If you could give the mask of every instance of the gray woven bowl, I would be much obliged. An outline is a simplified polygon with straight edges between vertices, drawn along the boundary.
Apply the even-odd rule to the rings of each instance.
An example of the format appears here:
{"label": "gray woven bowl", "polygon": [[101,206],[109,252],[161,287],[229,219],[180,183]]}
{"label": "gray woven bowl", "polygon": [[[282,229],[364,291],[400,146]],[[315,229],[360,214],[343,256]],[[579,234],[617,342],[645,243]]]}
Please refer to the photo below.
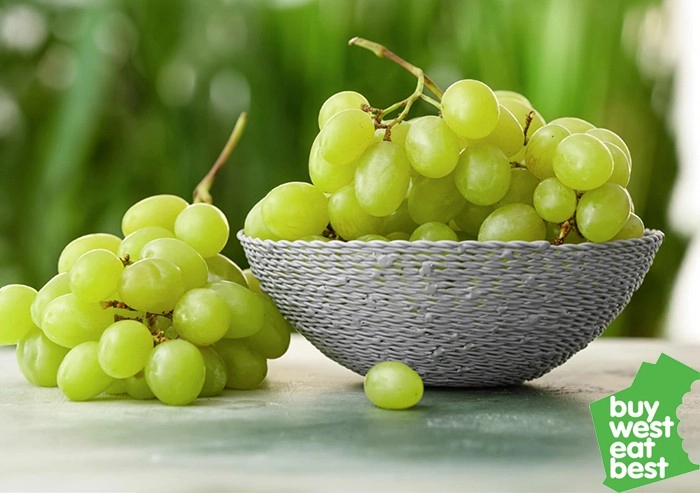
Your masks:
{"label": "gray woven bowl", "polygon": [[426,385],[461,387],[487,387],[521,383],[539,377],[558,366],[599,336],[623,309],[644,278],[663,239],[661,231],[647,230],[642,238],[604,243],[554,246],[546,242],[408,242],[274,241],[249,238],[239,231],[238,235],[252,270],[264,290],[298,331],[328,357],[363,376],[377,361],[402,360],[420,373]]}

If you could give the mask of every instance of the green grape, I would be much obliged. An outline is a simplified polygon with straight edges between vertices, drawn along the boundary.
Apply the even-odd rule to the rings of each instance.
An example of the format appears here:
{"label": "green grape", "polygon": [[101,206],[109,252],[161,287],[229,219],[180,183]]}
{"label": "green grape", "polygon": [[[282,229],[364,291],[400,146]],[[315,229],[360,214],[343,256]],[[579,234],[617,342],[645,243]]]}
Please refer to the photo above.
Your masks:
{"label": "green grape", "polygon": [[638,238],[643,236],[645,227],[643,222],[640,217],[633,213],[630,213],[628,219],[612,240],[618,240]]}
{"label": "green grape", "polygon": [[475,204],[484,206],[494,204],[505,196],[510,186],[511,178],[511,167],[508,160],[501,150],[494,146],[487,144],[471,144],[461,153],[454,175],[456,187],[465,199]]}
{"label": "green grape", "polygon": [[74,264],[69,273],[70,291],[83,301],[95,303],[107,299],[116,293],[121,275],[124,270],[124,265],[117,255],[105,249],[96,249],[83,254]]}
{"label": "green grape", "polygon": [[349,109],[358,109],[362,110],[364,107],[369,106],[368,100],[361,94],[354,91],[342,91],[332,95],[324,102],[319,111],[318,121],[319,129],[323,128],[329,119],[341,111]]}
{"label": "green grape", "polygon": [[207,285],[207,287],[220,296],[228,306],[230,313],[230,323],[227,327],[224,337],[229,338],[239,338],[251,336],[257,332],[262,328],[264,321],[264,305],[260,300],[258,295],[251,290],[234,283],[226,281],[217,281]]}
{"label": "green grape", "polygon": [[577,133],[566,137],[560,142],[555,151],[552,158],[553,169],[556,176],[563,184],[575,190],[583,191],[595,189],[606,183],[613,173],[613,160],[610,152],[604,143],[595,137],[582,133]]}
{"label": "green grape", "polygon": [[271,240],[275,241],[280,239],[269,228],[263,219],[262,212],[262,206],[266,198],[264,198],[257,202],[254,206],[248,213],[244,222],[244,232],[247,236],[264,240]]}
{"label": "green grape", "polygon": [[220,355],[212,346],[208,347],[199,348],[204,360],[205,366],[205,380],[202,388],[198,397],[213,397],[221,394],[225,388],[228,378],[228,370],[224,361]]}
{"label": "green grape", "polygon": [[98,343],[98,360],[101,367],[106,374],[117,379],[124,379],[130,377],[143,370],[149,354],[153,348],[154,341],[150,331],[144,324],[135,320],[120,320],[107,327],[102,334]]}
{"label": "green grape", "polygon": [[535,131],[529,140],[525,150],[524,159],[527,169],[540,180],[555,176],[552,161],[553,157],[558,145],[563,139],[571,134],[567,129],[558,125],[548,124]]}
{"label": "green grape", "polygon": [[400,232],[410,233],[419,225],[414,222],[409,213],[408,204],[408,200],[404,199],[398,209],[384,218],[381,230],[384,235],[395,232]]}
{"label": "green grape", "polygon": [[208,270],[206,262],[198,252],[193,247],[181,240],[174,238],[160,238],[151,241],[142,248],[141,255],[142,258],[156,258],[168,260],[177,266],[181,271],[185,287],[185,291],[203,286],[207,282],[208,276]]}
{"label": "green grape", "polygon": [[453,219],[460,230],[469,235],[474,237],[478,236],[479,230],[484,220],[493,212],[494,208],[493,206],[479,206],[467,201],[465,205],[459,213]]}
{"label": "green grape", "polygon": [[254,275],[250,268],[248,268],[243,270],[243,274],[246,280],[249,290],[254,293],[263,295],[267,296],[261,289],[259,280]]}
{"label": "green grape", "polygon": [[119,395],[126,394],[126,381],[121,379],[117,379],[106,389],[105,393],[111,395],[115,395],[115,396]]}
{"label": "green grape", "polygon": [[16,349],[16,356],[19,368],[22,374],[28,381],[34,385],[44,387],[55,387],[57,384],[57,374],[59,366],[69,349],[59,345],[50,340],[42,331],[35,327],[30,330],[18,343]]}
{"label": "green grape", "polygon": [[331,163],[324,159],[320,151],[319,136],[317,136],[314,141],[311,148],[309,157],[308,166],[309,174],[311,181],[316,188],[325,193],[333,193],[342,187],[351,183],[355,177],[356,161],[347,164],[339,165]]}
{"label": "green grape", "polygon": [[208,268],[208,275],[207,282],[211,283],[216,281],[223,280],[230,281],[248,288],[248,284],[242,270],[235,262],[222,254],[218,254],[215,256],[206,258],[205,261]]}
{"label": "green grape", "polygon": [[115,380],[103,371],[98,361],[98,341],[88,341],[73,347],[66,355],[58,368],[57,383],[59,388],[65,396],[74,401],[83,401],[91,399],[106,391]]}
{"label": "green grape", "polygon": [[375,241],[388,241],[388,240],[385,236],[378,234],[368,234],[359,237],[355,240],[364,242]]}
{"label": "green grape", "polygon": [[534,193],[533,202],[535,209],[542,219],[549,222],[556,223],[561,223],[571,218],[575,211],[577,203],[577,197],[575,191],[564,185],[555,177],[551,177],[542,181],[537,187]]}
{"label": "green grape", "polygon": [[154,226],[161,227],[174,232],[174,225],[176,217],[188,206],[187,201],[179,196],[163,194],[148,197],[141,200],[132,205],[124,214],[121,227],[123,234],[127,236],[139,229]]}
{"label": "green grape", "polygon": [[579,230],[586,239],[593,242],[605,242],[615,237],[625,224],[631,212],[631,199],[626,189],[617,184],[611,183],[606,183],[601,187],[585,192],[579,200],[576,212],[576,219]]}
{"label": "green grape", "polygon": [[389,141],[382,141],[369,147],[358,160],[357,168],[355,174],[355,195],[360,206],[368,213],[374,216],[383,217],[388,215],[397,210],[405,198],[410,182],[410,172],[411,166],[402,147]]}
{"label": "green grape", "polygon": [[288,349],[290,342],[292,328],[288,321],[284,318],[272,301],[266,296],[262,295],[258,295],[264,307],[264,322],[262,328],[253,335],[243,339],[247,346],[256,352],[268,359],[275,359],[281,357]]}
{"label": "green grape", "polygon": [[125,380],[126,392],[130,397],[141,400],[147,400],[156,399],[153,391],[149,388],[143,370],[135,375],[126,379]]}
{"label": "green grape", "polygon": [[523,95],[517,92],[509,90],[494,90],[494,93],[498,100],[501,105],[503,100],[514,100],[519,102],[528,107],[532,107],[531,102]]}
{"label": "green grape", "polygon": [[524,135],[522,126],[505,106],[500,106],[498,122],[493,131],[488,135],[482,139],[474,140],[470,143],[480,143],[489,144],[499,148],[509,159],[514,156],[524,147]]}
{"label": "green grape", "polygon": [[37,295],[30,308],[31,316],[33,321],[36,326],[41,327],[44,312],[47,305],[54,299],[60,296],[71,292],[68,271],[57,275],[52,278],[38,291]]}
{"label": "green grape", "polygon": [[409,239],[411,241],[417,241],[421,240],[430,241],[458,241],[457,233],[446,224],[437,222],[428,222],[419,226],[414,230]]}
{"label": "green grape", "polygon": [[573,134],[581,133],[585,133],[596,127],[592,124],[582,119],[574,117],[562,117],[556,119],[549,122],[551,124],[555,124],[560,125],[566,128]]}
{"label": "green grape", "polygon": [[144,258],[125,268],[120,280],[118,291],[120,299],[130,307],[144,312],[159,313],[167,312],[173,309],[177,301],[185,292],[184,279],[180,268],[168,260],[156,258]]}
{"label": "green grape", "polygon": [[114,312],[112,308],[104,308],[98,303],[92,303],[83,301],[71,293],[57,297],[46,306],[43,316],[41,326],[47,337],[57,344],[70,348],[74,347],[81,343],[89,341],[97,341],[103,332],[114,320]]}
{"label": "green grape", "polygon": [[613,144],[621,149],[627,158],[631,166],[632,161],[632,157],[630,151],[628,147],[622,138],[614,132],[608,129],[604,128],[593,128],[586,131],[586,133],[594,136],[600,139],[601,141]]}
{"label": "green grape", "polygon": [[419,174],[431,178],[440,178],[450,174],[456,166],[460,151],[460,144],[459,139],[441,117],[430,115],[412,120],[406,136],[404,147],[406,154],[411,165]]}
{"label": "green grape", "polygon": [[545,223],[539,216],[533,207],[525,204],[508,204],[495,210],[483,222],[478,235],[478,241],[533,241],[544,240],[546,236],[546,227]]}
{"label": "green grape", "polygon": [[486,84],[477,80],[465,79],[454,83],[444,92],[441,103],[442,113],[444,120],[459,137],[469,139],[480,139],[485,137],[494,130],[497,125],[499,114],[499,104],[496,96]]}
{"label": "green grape", "polygon": [[402,231],[396,231],[386,235],[387,239],[390,241],[409,241],[410,239],[411,233]]}
{"label": "green grape", "polygon": [[96,249],[106,249],[113,253],[117,254],[122,240],[118,237],[114,235],[105,233],[96,233],[82,236],[70,242],[62,251],[59,257],[58,264],[58,273],[68,272],[78,258],[89,251]]}
{"label": "green grape", "polygon": [[523,203],[529,205],[533,205],[533,195],[536,188],[541,181],[525,168],[512,168],[510,184],[509,188],[504,197],[496,203],[496,208],[511,203]]}
{"label": "green grape", "polygon": [[310,235],[322,233],[328,223],[328,201],[324,193],[309,183],[299,182],[289,182],[278,186],[268,193],[261,207],[262,219],[271,232],[280,239],[292,241]]}
{"label": "green grape", "polygon": [[215,345],[215,348],[223,360],[227,370],[227,377],[226,388],[241,390],[253,389],[259,386],[263,381],[267,374],[267,361],[264,356],[253,350],[245,344],[243,342],[229,339],[224,339]]}
{"label": "green grape", "polygon": [[414,180],[413,186],[408,197],[408,211],[411,218],[415,223],[420,224],[428,222],[448,222],[460,212],[466,201],[458,189],[453,174],[439,179],[421,178]]}
{"label": "green grape", "polygon": [[[498,102],[504,107],[510,111],[523,130],[521,136],[526,143],[537,130],[545,125],[545,122],[543,118],[531,105],[519,100],[512,98],[504,98]],[[527,125],[527,132],[523,131]],[[528,118],[530,122],[528,126]]]}
{"label": "green grape", "polygon": [[371,215],[364,210],[360,205],[355,194],[355,190],[353,185],[347,185],[339,190],[330,197],[328,201],[328,216],[335,232],[341,237],[346,240],[353,240],[366,234],[381,232],[382,222],[382,218]]}
{"label": "green grape", "polygon": [[327,242],[331,241],[331,239],[327,237],[320,235],[310,235],[302,238],[301,237],[299,241],[316,241]]}
{"label": "green grape", "polygon": [[19,284],[11,284],[0,288],[0,345],[10,344],[14,344],[26,336],[36,325],[33,321],[31,314],[31,307],[37,296],[37,291],[31,287]]}
{"label": "green grape", "polygon": [[330,163],[337,165],[345,165],[353,162],[363,153],[366,148],[374,142],[374,122],[371,115],[359,109],[347,109],[337,113],[326,121],[318,136],[322,157]]}
{"label": "green grape", "polygon": [[203,387],[206,376],[206,369],[203,356],[199,349],[191,343],[182,339],[176,339],[163,342],[155,347],[149,354],[144,371],[145,376],[148,386],[155,396],[162,402],[169,405],[187,405],[196,399]]}
{"label": "green grape", "polygon": [[406,121],[404,120],[392,126],[390,132],[390,141],[400,146],[405,148],[406,137],[411,123],[410,121]]}
{"label": "green grape", "polygon": [[623,150],[616,145],[605,141],[604,143],[610,152],[613,160],[613,171],[608,181],[612,183],[616,183],[623,187],[627,186],[630,180],[631,170],[630,163]]}
{"label": "green grape", "polygon": [[124,238],[121,243],[117,254],[120,258],[124,258],[128,257],[131,262],[135,262],[141,258],[141,250],[146,244],[153,240],[161,238],[175,238],[174,233],[170,230],[157,226],[149,226],[136,230]]}
{"label": "green grape", "polygon": [[[231,323],[231,312],[226,301],[213,290],[206,288],[198,288],[187,291],[178,301],[173,311],[173,326],[178,334],[184,339],[189,341],[198,346],[205,346],[215,343],[225,335]],[[231,282],[232,286],[241,287]]]}
{"label": "green grape", "polygon": [[366,397],[375,405],[380,408],[392,410],[399,410],[411,408],[418,404],[423,395],[424,387],[421,377],[410,367],[403,362],[395,361],[383,361],[375,365],[367,372],[364,382],[364,389]]}
{"label": "green grape", "polygon": [[230,232],[228,221],[222,211],[212,204],[204,203],[196,203],[188,206],[179,213],[175,220],[174,231],[176,238],[183,241],[191,246],[204,258],[213,256],[219,253],[227,243]]}

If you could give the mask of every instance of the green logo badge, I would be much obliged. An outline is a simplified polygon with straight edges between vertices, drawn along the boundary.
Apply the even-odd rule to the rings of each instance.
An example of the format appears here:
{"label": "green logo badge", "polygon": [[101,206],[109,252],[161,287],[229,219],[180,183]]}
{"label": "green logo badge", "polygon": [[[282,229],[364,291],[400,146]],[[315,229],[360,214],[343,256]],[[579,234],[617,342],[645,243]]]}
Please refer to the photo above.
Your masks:
{"label": "green logo badge", "polygon": [[678,419],[675,412],[681,404],[684,394],[688,392],[694,381],[700,379],[699,372],[662,353],[656,364],[643,363],[630,387],[591,404],[590,409],[607,477],[603,484],[618,492],[622,492],[671,477],[698,470],[700,466],[691,462],[682,446],[682,440],[677,431]]}

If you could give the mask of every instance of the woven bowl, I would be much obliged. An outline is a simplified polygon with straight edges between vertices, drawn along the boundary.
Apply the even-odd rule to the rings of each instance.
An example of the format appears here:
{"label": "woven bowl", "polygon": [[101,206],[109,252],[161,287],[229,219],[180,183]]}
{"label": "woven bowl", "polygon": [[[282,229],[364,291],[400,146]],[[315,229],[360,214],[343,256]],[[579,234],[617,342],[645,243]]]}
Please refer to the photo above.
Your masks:
{"label": "woven bowl", "polygon": [[242,231],[237,234],[252,270],[264,290],[298,331],[329,358],[363,376],[378,361],[403,360],[420,374],[427,386],[482,387],[516,384],[539,377],[558,366],[599,336],[624,308],[644,278],[663,239],[663,232],[648,229],[642,238],[601,243],[554,246],[546,242],[356,241],[274,241],[249,238]]}

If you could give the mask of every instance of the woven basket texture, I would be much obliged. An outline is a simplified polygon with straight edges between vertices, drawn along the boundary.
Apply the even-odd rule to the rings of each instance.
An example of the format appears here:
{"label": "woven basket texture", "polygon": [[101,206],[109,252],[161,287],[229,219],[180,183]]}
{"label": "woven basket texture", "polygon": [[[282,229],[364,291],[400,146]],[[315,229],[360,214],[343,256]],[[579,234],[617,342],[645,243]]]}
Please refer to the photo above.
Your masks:
{"label": "woven basket texture", "polygon": [[362,375],[381,360],[401,360],[416,370],[428,386],[487,387],[522,383],[539,377],[558,366],[595,339],[618,316],[642,282],[664,237],[662,232],[648,229],[642,238],[603,243],[554,246],[546,242],[410,242],[274,241],[249,238],[239,231],[238,236],[252,270],[264,290],[298,331],[330,359]]}

